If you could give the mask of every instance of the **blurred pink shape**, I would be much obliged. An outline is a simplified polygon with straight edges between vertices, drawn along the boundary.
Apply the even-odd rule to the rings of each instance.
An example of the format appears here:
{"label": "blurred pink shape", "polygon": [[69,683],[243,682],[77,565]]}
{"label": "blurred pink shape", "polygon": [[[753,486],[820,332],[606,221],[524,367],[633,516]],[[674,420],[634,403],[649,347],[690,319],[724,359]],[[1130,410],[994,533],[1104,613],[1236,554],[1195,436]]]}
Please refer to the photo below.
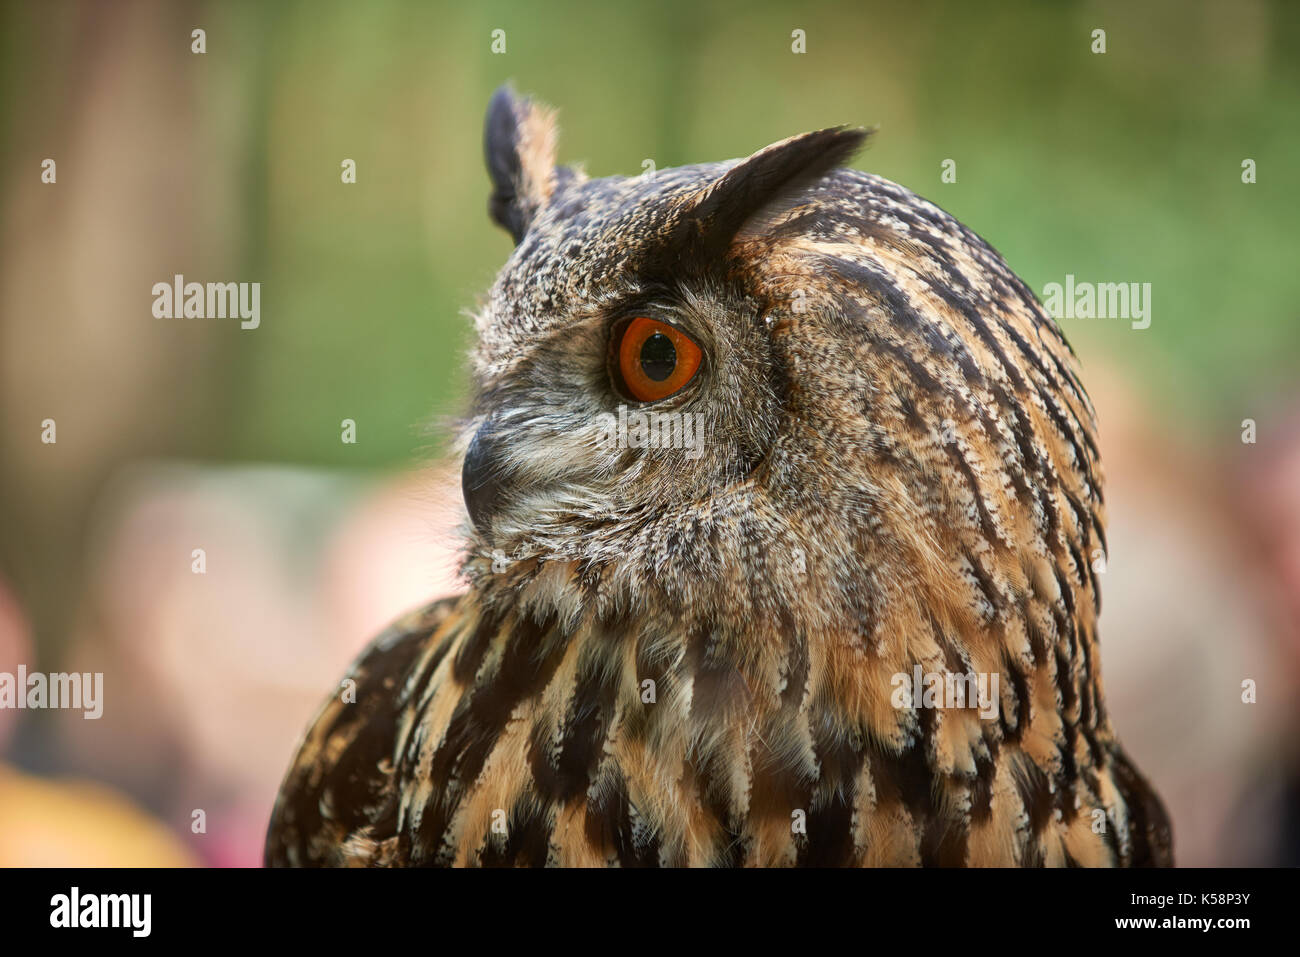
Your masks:
{"label": "blurred pink shape", "polygon": [[[1173,820],[1175,860],[1185,866],[1252,862],[1246,849],[1267,845],[1275,820],[1243,818],[1238,809],[1256,786],[1258,769],[1275,762],[1288,730],[1296,688],[1283,657],[1285,620],[1275,594],[1250,558],[1250,544],[1233,512],[1226,472],[1208,452],[1184,446],[1151,416],[1148,403],[1102,366],[1090,367],[1089,390],[1097,408],[1106,481],[1109,554],[1101,584],[1100,637],[1108,707],[1123,744],[1165,800]],[[1256,704],[1242,702],[1242,683],[1249,678],[1260,687]]]}
{"label": "blurred pink shape", "polygon": [[[19,664],[26,664],[31,668],[35,667],[29,622],[23,610],[5,579],[0,578],[0,672],[15,673]],[[5,745],[12,736],[20,711],[0,709],[0,754],[4,753]]]}
{"label": "blurred pink shape", "polygon": [[454,473],[433,471],[379,481],[340,478],[336,473],[268,467],[228,469],[162,465],[132,469],[112,484],[99,509],[88,612],[72,654],[77,669],[105,671],[105,716],[92,723],[64,715],[62,724],[80,765],[168,800],[170,821],[184,834],[196,808],[207,815],[207,833],[189,836],[194,849],[212,864],[260,864],[262,836],[276,791],[299,736],[326,695],[336,688],[351,658],[391,620],[412,607],[457,590],[457,524],[464,518]]}

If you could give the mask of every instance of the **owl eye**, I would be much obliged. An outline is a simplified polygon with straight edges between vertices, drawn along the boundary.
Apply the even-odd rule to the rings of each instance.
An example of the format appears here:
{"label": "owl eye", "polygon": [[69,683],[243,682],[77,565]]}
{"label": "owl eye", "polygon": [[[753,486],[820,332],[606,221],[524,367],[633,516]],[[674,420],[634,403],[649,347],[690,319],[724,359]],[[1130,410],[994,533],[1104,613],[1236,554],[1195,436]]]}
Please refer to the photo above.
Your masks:
{"label": "owl eye", "polygon": [[616,379],[631,398],[644,402],[660,400],[679,392],[695,375],[701,363],[702,351],[694,341],[679,329],[665,322],[642,316],[625,321],[615,332],[613,355],[616,366]]}

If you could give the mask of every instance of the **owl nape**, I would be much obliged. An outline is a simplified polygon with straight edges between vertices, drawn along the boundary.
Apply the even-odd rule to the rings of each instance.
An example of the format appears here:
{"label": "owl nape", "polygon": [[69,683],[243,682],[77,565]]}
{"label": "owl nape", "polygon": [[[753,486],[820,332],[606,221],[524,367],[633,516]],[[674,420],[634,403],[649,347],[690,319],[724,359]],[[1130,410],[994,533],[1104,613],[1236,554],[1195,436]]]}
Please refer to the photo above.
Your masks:
{"label": "owl nape", "polygon": [[305,734],[274,808],[265,855],[271,865],[742,865],[1135,866],[1172,864],[1170,828],[1162,803],[1122,750],[1104,707],[1098,640],[1105,509],[1093,411],[1062,332],[991,246],[933,204],[888,180],[845,167],[868,134],[840,127],[788,138],[742,159],[596,179],[558,163],[554,113],[504,87],[491,98],[485,132],[490,214],[516,245],[477,313],[473,400],[464,427],[465,592],[399,619],[351,665],[356,696],[328,698]]}

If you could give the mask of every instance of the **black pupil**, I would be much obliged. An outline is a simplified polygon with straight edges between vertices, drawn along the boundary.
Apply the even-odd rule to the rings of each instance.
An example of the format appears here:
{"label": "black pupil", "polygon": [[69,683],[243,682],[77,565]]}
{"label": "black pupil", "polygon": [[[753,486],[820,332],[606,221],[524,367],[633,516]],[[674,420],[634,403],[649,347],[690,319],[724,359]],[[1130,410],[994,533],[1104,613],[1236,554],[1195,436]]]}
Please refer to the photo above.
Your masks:
{"label": "black pupil", "polygon": [[656,332],[646,340],[642,347],[640,357],[642,369],[648,378],[655,381],[663,381],[671,375],[676,365],[676,351],[671,339],[664,334]]}

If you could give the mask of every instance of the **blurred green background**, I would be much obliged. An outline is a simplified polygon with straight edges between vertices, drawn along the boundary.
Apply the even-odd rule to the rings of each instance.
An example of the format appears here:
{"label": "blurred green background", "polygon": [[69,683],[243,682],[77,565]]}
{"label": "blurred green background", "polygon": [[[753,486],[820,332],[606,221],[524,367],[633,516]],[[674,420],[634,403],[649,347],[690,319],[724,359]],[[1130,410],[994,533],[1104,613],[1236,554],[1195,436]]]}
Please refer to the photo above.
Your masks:
{"label": "blurred green background", "polygon": [[[1079,3],[657,3],[141,2],[7,2],[0,6],[0,573],[36,657],[53,666],[103,610],[88,594],[99,564],[122,561],[93,547],[115,477],[143,462],[183,462],[196,468],[258,464],[323,469],[362,481],[440,459],[448,449],[442,422],[462,411],[471,310],[512,247],[487,218],[480,124],[491,91],[505,81],[560,108],[560,157],[600,176],[741,156],[791,134],[843,122],[880,127],[858,164],[934,200],[992,243],[1036,292],[1072,273],[1079,281],[1151,283],[1151,328],[1116,319],[1063,320],[1091,389],[1126,383],[1106,408],[1141,414],[1141,430],[1198,451],[1200,467],[1222,468],[1238,442],[1242,418],[1284,422],[1300,400],[1300,262],[1295,215],[1300,206],[1300,4],[1260,0]],[[153,318],[151,286],[178,273],[193,281],[261,282],[261,325]],[[261,497],[256,507],[297,529],[293,563],[311,571],[322,519],[292,519],[316,493]],[[34,715],[18,749],[20,763],[77,769]],[[109,776],[156,810],[166,803],[138,774],[119,768]],[[39,443],[44,418],[58,421],[58,445]],[[57,159],[57,185],[39,181],[44,158]],[[342,419],[357,421],[357,444],[340,442]],[[357,161],[357,184],[339,181],[344,158]],[[1243,159],[1256,161],[1258,183],[1241,183]],[[192,29],[206,30],[206,53],[191,53]],[[791,52],[793,30],[806,31],[806,54]],[[957,182],[941,182],[943,160],[956,161]],[[1094,29],[1106,30],[1106,53],[1092,53]],[[505,31],[505,53],[490,50],[496,29]],[[268,768],[287,758],[278,740]]]}
{"label": "blurred green background", "polygon": [[[148,19],[153,52],[121,65],[177,109],[137,121],[147,132],[124,186],[174,175],[169,151],[186,148],[224,166],[220,208],[204,208],[208,182],[199,174],[169,185],[190,191],[189,208],[154,225],[195,248],[163,265],[203,279],[257,279],[263,283],[264,327],[252,334],[154,322],[146,309],[121,333],[203,340],[205,382],[179,382],[146,449],[205,457],[382,466],[408,461],[430,410],[456,410],[468,327],[462,316],[509,251],[509,241],[486,220],[479,124],[490,91],[505,79],[561,108],[561,159],[584,162],[592,175],[634,174],[646,157],[663,166],[739,156],[792,133],[839,122],[881,127],[857,165],[902,183],[943,206],[990,241],[1036,291],[1063,276],[1153,283],[1152,329],[1133,334],[1119,321],[1068,326],[1080,351],[1107,347],[1140,370],[1152,401],[1169,407],[1189,431],[1213,429],[1259,393],[1291,386],[1300,360],[1300,287],[1295,220],[1300,191],[1293,160],[1300,146],[1300,9],[1295,4],[1245,2],[950,4],[717,4],[673,0],[655,4],[487,3],[457,6],[407,2],[323,3],[106,4],[95,10],[68,3],[6,5],[2,24],[4,169],[28,179],[39,159],[74,145],[88,59],[124,54],[96,43],[132,19]],[[333,425],[346,414],[364,423],[363,442],[342,447]],[[343,187],[338,166],[344,157],[358,161],[359,183]],[[1239,164],[1247,156],[1259,163],[1258,184],[1242,185]],[[191,27],[207,29],[207,54],[189,54]],[[807,54],[790,53],[793,28],[807,31]],[[137,112],[143,105],[116,98],[94,108]],[[1090,32],[1107,30],[1107,53],[1091,54]],[[939,182],[944,158],[957,160],[957,183]],[[490,32],[506,30],[507,53],[490,53]],[[81,171],[64,163],[64,183]]]}

